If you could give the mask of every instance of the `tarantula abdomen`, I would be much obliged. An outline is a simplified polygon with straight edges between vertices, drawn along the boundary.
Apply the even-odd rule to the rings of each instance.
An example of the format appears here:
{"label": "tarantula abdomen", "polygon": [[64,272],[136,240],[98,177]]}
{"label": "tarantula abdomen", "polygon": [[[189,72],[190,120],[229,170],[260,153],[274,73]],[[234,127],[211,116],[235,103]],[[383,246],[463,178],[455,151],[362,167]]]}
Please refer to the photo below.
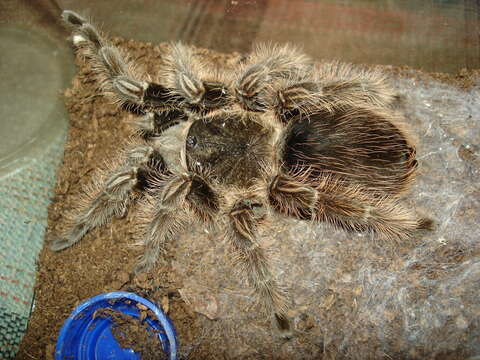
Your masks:
{"label": "tarantula abdomen", "polygon": [[412,179],[417,165],[414,146],[410,142],[406,134],[395,125],[395,117],[380,109],[359,107],[356,108],[346,104],[336,104],[333,109],[319,109],[306,116],[298,115],[291,119],[285,142],[285,149],[283,155],[284,167],[287,172],[301,169],[308,170],[308,181],[315,182],[324,175],[329,174],[354,184],[360,184],[367,189],[373,191],[385,191],[392,194],[400,193],[406,188]]}

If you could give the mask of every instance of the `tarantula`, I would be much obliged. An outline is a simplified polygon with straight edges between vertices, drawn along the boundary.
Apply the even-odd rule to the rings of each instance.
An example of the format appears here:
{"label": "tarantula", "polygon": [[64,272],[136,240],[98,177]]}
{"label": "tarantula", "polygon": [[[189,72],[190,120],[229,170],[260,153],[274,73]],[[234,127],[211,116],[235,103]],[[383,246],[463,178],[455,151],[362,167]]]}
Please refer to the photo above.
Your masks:
{"label": "tarantula", "polygon": [[287,315],[290,305],[289,293],[275,278],[266,252],[256,239],[258,231],[274,213],[308,221],[325,222],[348,231],[374,233],[386,238],[400,240],[413,236],[418,230],[431,228],[432,221],[418,216],[398,199],[412,183],[417,165],[414,146],[405,131],[401,116],[392,108],[395,96],[382,73],[336,62],[316,64],[293,46],[259,45],[231,71],[199,59],[191,47],[178,43],[171,44],[162,62],[162,71],[151,76],[137,73],[132,61],[120,50],[107,41],[94,26],[73,11],[63,11],[63,19],[74,28],[72,39],[77,52],[90,63],[101,90],[110,97],[123,109],[138,115],[136,123],[138,137],[94,183],[87,195],[88,200],[80,204],[70,228],[52,241],[51,248],[57,251],[75,244],[90,230],[126,213],[131,203],[140,198],[141,237],[145,250],[136,270],[142,271],[154,265],[165,245],[194,220],[221,228],[231,249],[232,259],[283,336],[289,337],[293,328]]}

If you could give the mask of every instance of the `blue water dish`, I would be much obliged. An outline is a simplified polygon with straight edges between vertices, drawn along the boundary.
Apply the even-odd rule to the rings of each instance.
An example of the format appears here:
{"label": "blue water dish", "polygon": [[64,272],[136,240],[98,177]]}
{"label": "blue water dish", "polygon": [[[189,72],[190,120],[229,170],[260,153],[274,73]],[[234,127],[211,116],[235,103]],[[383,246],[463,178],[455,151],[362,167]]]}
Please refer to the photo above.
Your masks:
{"label": "blue water dish", "polygon": [[171,321],[163,311],[153,303],[133,293],[125,292],[110,292],[90,298],[76,308],[64,323],[57,341],[55,356],[55,360],[65,360],[69,359],[82,360],[141,360],[140,355],[131,349],[121,347],[110,330],[114,324],[111,317],[103,317],[94,315],[98,309],[112,309],[118,312],[140,319],[141,313],[140,309],[145,307],[154,313],[155,318],[147,317],[144,321],[149,332],[154,336],[158,336],[163,348],[163,353],[167,354],[167,359],[176,360],[178,344],[176,333]]}

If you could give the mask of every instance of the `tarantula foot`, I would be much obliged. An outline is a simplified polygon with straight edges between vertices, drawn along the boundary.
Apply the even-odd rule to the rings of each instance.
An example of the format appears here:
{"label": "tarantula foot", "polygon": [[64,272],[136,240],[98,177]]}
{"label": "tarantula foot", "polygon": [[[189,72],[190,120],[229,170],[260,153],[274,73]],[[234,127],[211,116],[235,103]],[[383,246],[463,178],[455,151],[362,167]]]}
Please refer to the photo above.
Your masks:
{"label": "tarantula foot", "polygon": [[82,239],[85,235],[91,228],[85,224],[79,224],[74,227],[71,231],[64,235],[63,236],[53,235],[48,236],[51,250],[55,251],[59,251],[67,248],[75,244]]}
{"label": "tarantula foot", "polygon": [[60,251],[65,249],[75,244],[75,242],[68,238],[64,237],[54,236],[50,242],[50,249],[53,251]]}
{"label": "tarantula foot", "polygon": [[134,273],[137,274],[147,272],[152,269],[152,268],[154,264],[141,262],[142,263],[138,263],[134,268]]}
{"label": "tarantula foot", "polygon": [[85,19],[73,11],[69,10],[64,10],[61,15],[64,21],[69,24],[72,25],[80,26],[87,22],[86,19]]}
{"label": "tarantula foot", "polygon": [[292,338],[293,336],[293,325],[291,320],[289,319],[284,315],[275,313],[273,317],[273,323],[274,327],[277,332],[278,336],[283,339],[288,340]]}
{"label": "tarantula foot", "polygon": [[134,273],[137,274],[144,272],[146,272],[153,268],[156,262],[157,258],[158,257],[147,254],[143,254],[140,258],[134,269]]}
{"label": "tarantula foot", "polygon": [[138,274],[149,271],[151,267],[151,265],[146,264],[142,263],[138,263],[134,268],[134,274]]}
{"label": "tarantula foot", "polygon": [[436,224],[434,220],[433,219],[425,218],[419,218],[418,221],[417,230],[422,231],[434,231],[436,227]]}

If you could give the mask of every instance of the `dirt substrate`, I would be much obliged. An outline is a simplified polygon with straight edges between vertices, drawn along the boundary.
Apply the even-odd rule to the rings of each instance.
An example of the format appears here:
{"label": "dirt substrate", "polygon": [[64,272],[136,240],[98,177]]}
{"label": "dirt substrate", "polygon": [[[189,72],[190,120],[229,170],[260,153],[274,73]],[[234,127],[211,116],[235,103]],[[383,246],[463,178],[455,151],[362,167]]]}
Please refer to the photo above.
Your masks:
{"label": "dirt substrate", "polygon": [[166,354],[162,352],[162,346],[157,331],[153,331],[147,324],[146,319],[156,320],[154,314],[143,305],[137,304],[140,311],[140,316],[136,317],[117,311],[111,308],[98,308],[93,315],[93,319],[100,318],[110,319],[112,323],[110,327],[112,334],[122,349],[131,349],[140,354],[142,360],[162,360],[167,359]]}
{"label": "dirt substrate", "polygon": [[[308,358],[323,354],[331,356],[336,353],[326,340],[328,336],[324,334],[315,342],[315,333],[321,334],[322,325],[306,312],[297,309],[296,327],[299,334],[294,341],[284,342],[271,337],[271,345],[256,344],[255,333],[262,334],[261,339],[270,339],[269,323],[256,316],[256,309],[251,302],[241,309],[231,310],[249,314],[241,324],[231,315],[241,328],[231,326],[232,338],[226,343],[223,323],[214,319],[229,319],[230,313],[217,302],[227,291],[236,292],[238,298],[248,297],[249,291],[230,278],[223,250],[216,250],[217,257],[204,258],[200,250],[181,255],[182,245],[172,245],[166,256],[153,271],[134,276],[133,269],[142,249],[133,247],[135,208],[124,219],[115,219],[111,224],[91,232],[77,246],[58,253],[51,252],[47,246],[40,254],[35,300],[35,307],[17,359],[53,359],[54,346],[60,327],[74,307],[87,298],[105,292],[119,290],[132,291],[145,296],[161,305],[174,322],[181,344],[181,354],[189,359],[272,358]],[[65,101],[70,114],[70,129],[63,162],[58,174],[54,197],[49,209],[48,233],[57,233],[65,226],[64,215],[74,208],[84,185],[88,184],[96,169],[118,152],[120,144],[124,143],[133,132],[127,120],[133,116],[119,111],[97,92],[88,67],[82,61],[78,61],[78,75],[74,78],[72,87],[65,92]],[[115,39],[116,44],[127,49],[151,73],[155,72],[166,45],[157,45]],[[203,269],[219,264],[226,270],[225,279],[216,279],[218,288],[198,287],[189,278],[202,267],[191,270],[188,263],[181,262],[187,257],[204,264]],[[196,229],[179,237],[178,243],[219,244],[218,235]],[[339,303],[335,289],[329,288],[320,305],[330,311],[330,321],[345,321],[334,312],[344,306],[355,306],[345,301]],[[463,71],[457,75],[433,74],[436,79],[466,89],[471,87],[477,74]],[[410,69],[385,67],[395,75],[404,75],[428,82],[430,77]],[[230,64],[239,59],[237,54],[226,56],[199,50],[198,56],[207,56],[221,63]],[[363,291],[355,286],[345,298],[358,296]],[[271,233],[272,239],[285,230],[286,224]],[[342,281],[346,279],[350,269],[339,269]],[[346,354],[348,349],[339,349],[337,355]],[[248,333],[252,341],[244,340]],[[404,355],[414,357],[418,352]],[[397,316],[391,312],[392,321]],[[235,342],[239,335],[238,347]]]}

